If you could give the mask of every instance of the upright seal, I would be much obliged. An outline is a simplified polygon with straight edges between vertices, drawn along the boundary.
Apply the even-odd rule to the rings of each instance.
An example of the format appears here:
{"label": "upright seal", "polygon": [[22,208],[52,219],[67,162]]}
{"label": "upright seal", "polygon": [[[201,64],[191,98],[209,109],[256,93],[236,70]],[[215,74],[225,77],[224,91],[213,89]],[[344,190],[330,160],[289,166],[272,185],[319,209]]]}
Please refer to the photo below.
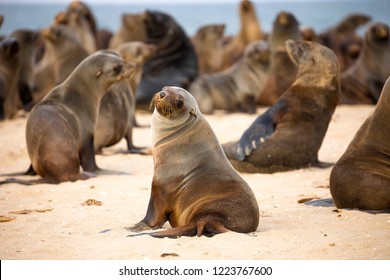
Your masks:
{"label": "upright seal", "polygon": [[241,178],[228,161],[212,129],[201,113],[193,96],[184,89],[176,87],[165,87],[152,99],[155,108],[152,118],[153,153],[154,171],[151,194],[147,213],[144,219],[130,229],[136,231],[161,228],[167,220],[173,228],[149,234],[154,237],[170,237],[204,235],[210,236],[229,231],[248,233],[256,230],[259,222],[259,211],[257,202],[253,192],[246,182]]}
{"label": "upright seal", "polygon": [[119,55],[106,51],[99,51],[85,58],[63,83],[57,86],[41,101],[34,107],[28,119],[26,127],[26,137],[27,147],[33,170],[48,182],[55,183],[66,181],[74,181],[80,179],[88,178],[85,173],[80,173],[80,164],[85,172],[95,172],[97,168],[93,143],[95,124],[100,100],[111,84],[129,76],[132,70],[127,66]]}
{"label": "upright seal", "polygon": [[344,153],[333,168],[330,177],[330,191],[336,206],[339,208],[356,208],[368,210],[381,210],[390,209],[390,121],[390,78],[388,78],[382,91],[381,95],[374,112],[363,124],[360,128]]}
{"label": "upright seal", "polygon": [[306,167],[312,165],[319,165],[318,158],[318,152],[339,99],[339,67],[337,58],[332,50],[314,42],[309,42],[288,40],[286,44],[288,53],[293,61],[298,67],[298,73],[295,81],[285,93],[279,98],[277,102],[255,120],[238,141],[231,142],[223,145],[226,155],[238,171],[252,173],[268,173],[284,171]]}

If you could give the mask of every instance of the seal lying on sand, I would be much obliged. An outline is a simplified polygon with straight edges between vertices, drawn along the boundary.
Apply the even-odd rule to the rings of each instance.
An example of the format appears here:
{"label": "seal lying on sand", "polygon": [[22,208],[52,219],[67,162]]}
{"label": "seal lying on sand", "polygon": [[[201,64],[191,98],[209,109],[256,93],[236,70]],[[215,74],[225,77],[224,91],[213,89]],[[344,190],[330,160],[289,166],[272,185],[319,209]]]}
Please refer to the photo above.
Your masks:
{"label": "seal lying on sand", "polygon": [[239,140],[223,145],[225,153],[236,169],[241,172],[256,173],[269,173],[296,169],[312,165],[318,165],[318,152],[339,99],[339,70],[338,61],[333,51],[315,42],[299,42],[288,40],[286,44],[288,52],[291,58],[298,67],[298,73],[295,81],[289,89],[279,98],[277,102],[255,120],[251,126],[246,130]]}
{"label": "seal lying on sand", "polygon": [[203,75],[196,79],[191,85],[189,90],[196,100],[202,113],[211,114],[216,109],[226,110],[231,112],[240,111],[251,113],[256,113],[256,100],[265,87],[267,80],[271,54],[269,46],[267,42],[260,40],[250,44],[246,47],[244,57],[231,67],[225,71],[208,75]]}
{"label": "seal lying on sand", "polygon": [[390,209],[390,121],[390,78],[388,78],[383,89],[379,100],[374,112],[363,124],[358,131],[345,152],[333,168],[330,177],[330,191],[335,204],[339,208],[356,208],[368,210],[381,210]]}
{"label": "seal lying on sand", "polygon": [[214,133],[208,123],[202,115],[193,96],[184,89],[176,87],[164,87],[161,92],[157,93],[152,101],[155,107],[152,119],[152,124],[154,172],[151,194],[147,213],[144,219],[130,229],[136,231],[161,228],[167,220],[173,228],[149,234],[154,237],[167,237],[213,235],[229,231],[248,233],[256,230],[259,222],[259,211],[256,199],[251,189],[233,168],[227,159]]}

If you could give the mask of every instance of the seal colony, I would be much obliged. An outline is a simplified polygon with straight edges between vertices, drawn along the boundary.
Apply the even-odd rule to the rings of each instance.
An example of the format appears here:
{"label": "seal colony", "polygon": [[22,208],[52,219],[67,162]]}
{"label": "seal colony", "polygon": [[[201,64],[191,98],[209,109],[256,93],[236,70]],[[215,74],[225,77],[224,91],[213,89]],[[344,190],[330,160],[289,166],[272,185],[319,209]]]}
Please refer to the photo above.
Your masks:
{"label": "seal colony", "polygon": [[[132,236],[148,234],[153,237],[209,236],[230,231],[245,233],[256,231],[259,224],[259,207],[254,192],[238,173],[273,173],[313,166],[330,167],[318,160],[318,153],[334,111],[340,100],[340,86],[348,103],[378,103],[376,110],[359,131],[345,153],[333,168],[330,179],[330,191],[337,207],[381,210],[390,208],[388,127],[389,111],[389,84],[380,92],[384,82],[390,74],[389,29],[385,23],[371,24],[361,39],[355,29],[371,19],[363,15],[351,16],[324,35],[309,34],[316,42],[304,42],[298,19],[290,12],[280,12],[274,22],[272,33],[265,34],[255,13],[255,6],[248,0],[240,2],[240,32],[230,39],[225,35],[225,24],[209,24],[194,37],[190,38],[172,16],[158,11],[147,11],[137,14],[123,14],[121,28],[115,33],[107,32],[105,45],[115,49],[96,51],[99,31],[89,7],[78,1],[73,1],[64,13],[59,13],[51,26],[36,33],[32,31],[14,32],[0,41],[0,119],[16,117],[13,101],[20,108],[34,106],[31,112],[27,112],[26,143],[31,165],[27,173],[41,176],[35,183],[57,183],[87,179],[100,172],[94,154],[122,140],[127,139],[127,151],[145,152],[133,145],[132,138],[136,109],[147,110],[152,100],[152,134],[153,176],[149,204],[144,218],[129,229],[135,232]],[[216,110],[256,112],[256,105],[269,106],[243,134],[239,140],[221,145],[203,114],[211,114]],[[159,229],[168,221],[172,228],[161,231],[139,232]],[[0,183],[22,183],[15,180],[7,180]],[[342,67],[347,70],[341,75]],[[136,62],[137,66],[127,63]]]}
{"label": "seal colony", "polygon": [[155,107],[152,117],[152,132],[154,172],[150,199],[145,218],[129,229],[135,231],[161,228],[167,220],[173,228],[149,234],[154,237],[200,236],[204,235],[211,236],[229,231],[247,233],[255,231],[259,222],[259,211],[256,199],[251,189],[233,168],[227,159],[211,127],[201,113],[193,96],[187,91],[178,87],[165,87],[153,98],[152,103]]}

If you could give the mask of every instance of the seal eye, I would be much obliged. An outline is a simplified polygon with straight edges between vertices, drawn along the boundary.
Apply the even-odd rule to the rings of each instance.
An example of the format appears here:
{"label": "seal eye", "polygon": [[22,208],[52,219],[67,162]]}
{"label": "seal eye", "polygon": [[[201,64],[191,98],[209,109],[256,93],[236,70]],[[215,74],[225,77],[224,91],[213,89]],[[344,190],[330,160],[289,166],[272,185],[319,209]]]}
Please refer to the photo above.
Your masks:
{"label": "seal eye", "polygon": [[179,109],[181,109],[183,107],[184,103],[182,100],[178,100],[176,103],[176,107]]}
{"label": "seal eye", "polygon": [[114,67],[113,70],[115,74],[115,75],[119,75],[122,71],[122,65],[118,65]]}

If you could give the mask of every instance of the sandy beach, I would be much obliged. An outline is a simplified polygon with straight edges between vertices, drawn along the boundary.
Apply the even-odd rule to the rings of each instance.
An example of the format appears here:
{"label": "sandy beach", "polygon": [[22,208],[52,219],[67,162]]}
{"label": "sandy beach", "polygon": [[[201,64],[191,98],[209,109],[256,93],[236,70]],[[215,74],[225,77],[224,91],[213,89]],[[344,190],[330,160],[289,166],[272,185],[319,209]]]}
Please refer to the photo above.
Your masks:
{"label": "sandy beach", "polygon": [[[19,259],[67,259],[84,260],[111,259],[158,260],[163,259],[202,260],[215,259],[324,260],[357,259],[365,260],[390,259],[390,213],[349,210],[337,210],[332,201],[329,189],[329,176],[331,169],[310,168],[271,174],[241,174],[255,192],[261,215],[258,230],[252,234],[226,233],[211,237],[184,237],[176,239],[156,239],[149,236],[127,237],[131,233],[124,228],[131,226],[144,217],[149,199],[153,170],[152,156],[125,154],[126,145],[124,140],[114,146],[106,149],[96,159],[99,167],[106,170],[105,174],[85,181],[67,182],[56,185],[42,184],[27,186],[12,183],[0,185],[0,239],[1,245],[0,260]],[[335,163],[345,150],[357,130],[373,110],[374,106],[337,106],[318,156],[321,161]],[[30,163],[25,142],[26,117],[0,122],[0,180],[10,177],[3,174],[25,171]],[[221,143],[237,139],[257,116],[238,113],[230,114],[205,115]],[[149,127],[134,128],[134,143],[139,146],[151,146],[151,132]],[[150,125],[151,115],[137,113],[139,124]],[[37,175],[18,177],[27,180],[38,179]],[[257,112],[264,112],[264,107]]]}

